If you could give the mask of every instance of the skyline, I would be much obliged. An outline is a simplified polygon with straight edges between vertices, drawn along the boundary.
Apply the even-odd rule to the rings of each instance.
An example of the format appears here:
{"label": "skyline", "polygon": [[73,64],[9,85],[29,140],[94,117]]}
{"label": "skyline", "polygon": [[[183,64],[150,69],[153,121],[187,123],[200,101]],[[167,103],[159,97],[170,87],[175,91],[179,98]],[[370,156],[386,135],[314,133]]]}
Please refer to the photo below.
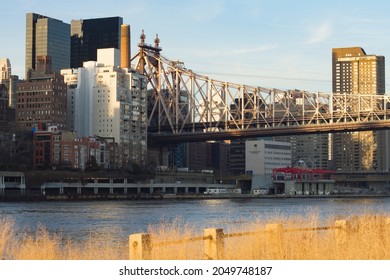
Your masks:
{"label": "skyline", "polygon": [[[107,6],[106,1],[67,1],[65,5],[60,2],[50,2],[43,4],[36,0],[32,1],[18,0],[14,1],[4,0],[0,14],[0,35],[2,39],[0,50],[0,58],[10,58],[12,73],[24,79],[25,63],[25,35],[26,13],[33,12],[57,19],[70,24],[71,19],[83,19],[120,16],[125,24],[129,24],[131,29],[131,43],[132,57],[137,53],[140,33],[145,29],[146,43],[152,44],[157,33],[161,41],[162,55],[171,60],[182,60],[186,67],[197,73],[206,75],[213,79],[255,86],[283,89],[298,89],[312,91],[332,92],[332,68],[331,53],[333,48],[358,46],[363,48],[367,54],[383,55],[387,58],[390,51],[390,30],[386,29],[390,21],[386,16],[386,11],[390,4],[385,1],[375,1],[368,3],[361,1],[346,2],[332,1],[321,2],[303,1],[247,1],[238,3],[228,0],[217,0],[210,3],[204,0],[200,0],[182,3],[171,0],[162,2],[151,0],[142,2],[120,0]],[[390,80],[386,77],[386,87],[390,86]]]}

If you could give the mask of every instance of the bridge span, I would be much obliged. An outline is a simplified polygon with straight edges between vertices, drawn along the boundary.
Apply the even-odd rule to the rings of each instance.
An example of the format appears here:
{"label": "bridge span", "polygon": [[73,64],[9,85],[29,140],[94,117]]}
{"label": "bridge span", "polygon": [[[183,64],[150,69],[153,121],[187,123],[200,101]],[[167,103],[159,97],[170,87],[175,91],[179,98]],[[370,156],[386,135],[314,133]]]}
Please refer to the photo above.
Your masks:
{"label": "bridge span", "polygon": [[288,135],[386,129],[390,127],[390,96],[386,94],[371,95],[361,91],[351,94],[338,94],[318,92],[310,92],[302,90],[283,90],[251,86],[215,80],[207,76],[198,74],[185,67],[183,62],[169,60],[161,55],[160,40],[156,37],[154,46],[145,44],[145,36],[142,32],[138,53],[132,59],[133,66],[147,77],[149,90],[149,104],[148,115],[149,137],[152,142],[179,142],[217,140],[265,136]]}

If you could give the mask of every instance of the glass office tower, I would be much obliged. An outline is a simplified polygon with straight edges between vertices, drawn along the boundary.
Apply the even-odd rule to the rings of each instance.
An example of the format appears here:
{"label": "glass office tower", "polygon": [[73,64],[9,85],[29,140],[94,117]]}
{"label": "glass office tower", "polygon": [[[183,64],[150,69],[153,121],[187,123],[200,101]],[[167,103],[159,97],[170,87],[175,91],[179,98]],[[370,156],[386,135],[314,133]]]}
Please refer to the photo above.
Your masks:
{"label": "glass office tower", "polygon": [[51,58],[52,64],[52,71],[56,71],[58,72],[62,69],[70,67],[70,25],[59,20],[33,13],[26,13],[26,53],[25,62],[26,78],[28,70],[32,69],[36,69],[37,56],[47,56]]}
{"label": "glass office tower", "polygon": [[121,27],[123,20],[121,17],[111,17],[107,18],[89,19],[71,20],[71,68],[83,67],[83,62],[90,61],[97,61],[97,49],[112,48],[120,49]]}

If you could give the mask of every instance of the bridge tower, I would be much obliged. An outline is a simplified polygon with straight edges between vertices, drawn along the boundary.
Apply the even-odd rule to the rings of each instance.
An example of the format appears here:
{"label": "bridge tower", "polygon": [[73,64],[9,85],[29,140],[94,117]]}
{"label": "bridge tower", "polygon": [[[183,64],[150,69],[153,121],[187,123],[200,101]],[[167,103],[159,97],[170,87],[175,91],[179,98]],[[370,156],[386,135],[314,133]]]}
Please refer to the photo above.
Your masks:
{"label": "bridge tower", "polygon": [[[157,33],[154,42],[154,46],[146,43],[146,35],[143,29],[140,37],[140,41],[138,45],[139,49],[138,53],[130,60],[137,63],[135,65],[136,70],[147,77],[149,87],[147,91],[148,105],[148,127],[159,127],[159,131],[161,128],[160,116],[164,115],[163,111],[165,108],[161,101],[164,99],[163,92],[163,83],[161,77],[164,69],[162,65],[160,54],[162,50],[160,46],[160,40]],[[152,165],[163,166],[169,166],[169,155],[174,148],[172,145],[158,145],[158,143],[154,143],[154,145],[148,144],[149,161]],[[164,94],[169,97],[169,94]]]}

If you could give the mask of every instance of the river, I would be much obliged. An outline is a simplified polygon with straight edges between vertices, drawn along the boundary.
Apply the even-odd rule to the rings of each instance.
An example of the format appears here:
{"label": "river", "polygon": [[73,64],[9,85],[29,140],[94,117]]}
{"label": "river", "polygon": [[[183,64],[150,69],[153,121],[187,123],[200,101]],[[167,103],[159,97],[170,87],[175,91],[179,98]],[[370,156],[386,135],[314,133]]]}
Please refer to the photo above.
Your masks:
{"label": "river", "polygon": [[89,201],[55,201],[33,202],[0,202],[0,217],[10,218],[14,221],[16,231],[34,232],[40,224],[51,232],[60,233],[65,237],[69,237],[75,240],[83,240],[92,235],[96,238],[104,240],[127,240],[129,234],[147,231],[152,226],[175,224],[181,226],[188,226],[201,230],[208,227],[220,227],[227,231],[231,230],[238,226],[244,226],[255,221],[268,221],[276,217],[309,217],[316,213],[319,220],[325,222],[334,217],[343,218],[370,213],[390,214],[390,197],[382,198],[294,198],[244,199],[175,200]]}

